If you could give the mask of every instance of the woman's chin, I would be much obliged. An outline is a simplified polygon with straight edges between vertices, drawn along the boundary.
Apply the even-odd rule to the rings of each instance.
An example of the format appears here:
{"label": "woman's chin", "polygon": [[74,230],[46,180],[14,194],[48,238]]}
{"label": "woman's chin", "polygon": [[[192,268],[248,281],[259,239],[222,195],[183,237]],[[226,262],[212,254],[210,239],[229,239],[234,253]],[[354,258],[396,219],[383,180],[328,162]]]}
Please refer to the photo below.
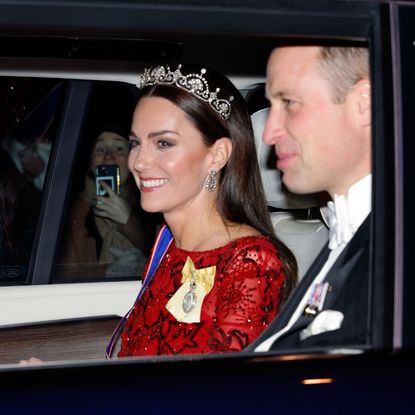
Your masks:
{"label": "woman's chin", "polygon": [[160,208],[160,206],[148,203],[145,203],[141,202],[141,208],[145,211],[149,213],[162,213],[162,211]]}

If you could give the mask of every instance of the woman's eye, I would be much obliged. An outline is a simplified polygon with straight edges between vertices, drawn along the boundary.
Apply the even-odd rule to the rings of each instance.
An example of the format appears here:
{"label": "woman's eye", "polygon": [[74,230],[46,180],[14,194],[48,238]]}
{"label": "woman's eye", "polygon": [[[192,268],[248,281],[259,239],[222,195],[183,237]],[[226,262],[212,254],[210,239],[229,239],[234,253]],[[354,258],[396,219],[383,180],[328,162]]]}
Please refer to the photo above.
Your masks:
{"label": "woman's eye", "polygon": [[159,140],[157,143],[157,144],[160,149],[165,149],[171,147],[171,143],[165,140]]}
{"label": "woman's eye", "polygon": [[127,148],[123,146],[117,146],[116,148],[116,152],[119,153],[123,153],[128,150],[127,149]]}
{"label": "woman's eye", "polygon": [[129,150],[132,150],[139,146],[139,141],[137,140],[130,140],[129,143]]}
{"label": "woman's eye", "polygon": [[105,152],[105,149],[102,147],[96,147],[95,150],[95,154],[101,154]]}

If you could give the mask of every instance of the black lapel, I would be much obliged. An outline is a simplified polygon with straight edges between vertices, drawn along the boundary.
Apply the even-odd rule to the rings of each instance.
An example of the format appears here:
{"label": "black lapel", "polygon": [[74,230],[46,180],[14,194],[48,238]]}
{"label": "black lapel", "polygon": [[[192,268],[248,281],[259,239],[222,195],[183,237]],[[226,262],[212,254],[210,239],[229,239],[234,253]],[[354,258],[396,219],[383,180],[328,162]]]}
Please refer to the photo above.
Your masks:
{"label": "black lapel", "polygon": [[[340,293],[347,278],[351,273],[357,263],[363,255],[367,254],[366,249],[368,245],[369,233],[370,217],[369,215],[360,227],[350,242],[334,263],[324,280],[330,284],[330,290],[323,305],[323,309],[330,309]],[[316,316],[308,316],[302,315],[287,333],[300,330],[310,324]],[[318,274],[314,273],[307,287],[311,284],[314,278]],[[313,271],[310,267],[310,272]],[[301,301],[302,297],[297,302]]]}
{"label": "black lapel", "polygon": [[367,251],[369,237],[370,215],[368,216],[360,227],[349,244],[342,253],[328,273],[325,279],[331,285],[331,289],[327,297],[324,305],[324,309],[329,309],[341,291],[344,284],[347,278],[347,276],[351,274],[351,270],[355,268],[356,263],[361,259],[362,255],[367,255]]}
{"label": "black lapel", "polygon": [[253,350],[263,341],[286,326],[286,325],[290,319],[311,283],[326,261],[330,252],[327,243],[322,249],[302,279],[299,285],[293,292],[286,303],[283,307],[278,315],[271,323],[265,331],[252,343],[244,350],[248,351]]}
{"label": "black lapel", "polygon": [[302,279],[298,287],[294,290],[289,299],[279,314],[280,318],[276,319],[280,321],[282,328],[286,325],[297,307],[299,302],[301,301],[309,287],[312,283],[315,277],[324,265],[330,253],[327,243],[320,252]]}
{"label": "black lapel", "polygon": [[[361,257],[366,254],[365,249],[368,245],[370,221],[370,214],[360,227],[349,244],[337,259],[330,270],[325,280],[332,284],[336,284],[332,291],[326,300],[324,307],[326,309],[330,307],[337,297],[350,271]],[[294,291],[280,313],[269,326],[251,345],[246,348],[247,351],[252,351],[265,340],[286,326],[289,320],[311,284],[324,265],[329,255],[330,251],[327,244],[319,254],[303,278],[300,284]],[[281,337],[284,337],[290,333],[300,330],[312,321],[314,317],[309,317],[301,316],[291,329]]]}

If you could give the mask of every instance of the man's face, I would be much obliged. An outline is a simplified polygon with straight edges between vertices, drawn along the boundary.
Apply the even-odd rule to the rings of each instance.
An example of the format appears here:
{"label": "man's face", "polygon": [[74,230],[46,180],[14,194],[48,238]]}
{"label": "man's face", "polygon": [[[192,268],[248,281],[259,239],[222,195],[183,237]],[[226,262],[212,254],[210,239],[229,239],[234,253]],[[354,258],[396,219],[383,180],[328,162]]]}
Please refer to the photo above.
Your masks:
{"label": "man's face", "polygon": [[350,186],[370,171],[370,130],[368,140],[363,140],[363,134],[367,135],[367,129],[363,129],[359,109],[357,91],[351,90],[342,104],[334,104],[332,87],[319,68],[318,63],[319,47],[305,47],[284,47],[273,50],[268,62],[266,91],[271,104],[271,108],[264,132],[264,140],[267,144],[274,145],[277,157],[277,167],[282,171],[284,184],[292,191],[300,194],[327,191],[331,194],[345,194]]}

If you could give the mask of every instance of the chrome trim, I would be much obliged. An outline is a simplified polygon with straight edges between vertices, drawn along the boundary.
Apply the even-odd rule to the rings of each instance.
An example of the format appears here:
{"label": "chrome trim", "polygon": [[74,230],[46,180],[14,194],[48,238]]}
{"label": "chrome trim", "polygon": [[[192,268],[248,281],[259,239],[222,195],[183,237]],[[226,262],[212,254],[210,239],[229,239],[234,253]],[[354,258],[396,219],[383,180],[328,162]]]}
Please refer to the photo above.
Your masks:
{"label": "chrome trim", "polygon": [[398,348],[402,347],[403,326],[402,312],[403,314],[403,281],[404,263],[403,254],[404,250],[403,241],[404,222],[403,215],[403,197],[404,193],[403,188],[403,138],[402,115],[402,91],[401,72],[400,49],[399,26],[399,12],[397,3],[391,3],[390,8],[391,46],[392,61],[394,112],[394,147],[395,201],[395,235],[394,256],[395,260],[394,265],[394,305],[393,328],[393,347]]}

